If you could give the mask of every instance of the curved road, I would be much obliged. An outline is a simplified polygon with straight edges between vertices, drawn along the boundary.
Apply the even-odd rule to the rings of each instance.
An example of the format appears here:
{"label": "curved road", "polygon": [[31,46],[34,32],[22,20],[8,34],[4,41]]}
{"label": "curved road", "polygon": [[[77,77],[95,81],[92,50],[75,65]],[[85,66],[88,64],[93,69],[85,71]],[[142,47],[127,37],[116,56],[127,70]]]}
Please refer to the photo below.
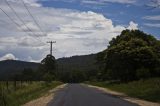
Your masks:
{"label": "curved road", "polygon": [[138,105],[131,103],[127,101],[121,99],[117,97],[115,97],[103,92],[103,91],[98,90],[95,88],[91,88],[83,85],[77,84],[68,84],[66,87],[58,91],[55,96],[54,100],[52,100],[49,104],[48,102],[48,106],[138,106]]}

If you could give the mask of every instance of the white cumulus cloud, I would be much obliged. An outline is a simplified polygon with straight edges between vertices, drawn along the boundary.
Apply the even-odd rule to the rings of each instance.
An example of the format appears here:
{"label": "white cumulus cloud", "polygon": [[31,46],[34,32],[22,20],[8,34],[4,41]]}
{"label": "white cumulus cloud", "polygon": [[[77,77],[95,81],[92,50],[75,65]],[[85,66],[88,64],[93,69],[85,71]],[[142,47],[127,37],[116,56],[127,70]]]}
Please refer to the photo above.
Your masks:
{"label": "white cumulus cloud", "polygon": [[13,54],[9,53],[5,55],[1,57],[0,56],[0,61],[7,60],[17,60],[17,59]]}
{"label": "white cumulus cloud", "polygon": [[[29,32],[24,32],[23,30],[27,31],[24,26],[14,15],[10,9],[9,10],[5,3],[0,3],[0,7],[1,7],[11,16],[20,23],[21,27],[18,27],[11,22],[5,15],[3,12],[0,12],[0,20],[7,22],[7,24],[3,24],[3,29],[0,21],[0,48],[2,51],[0,54],[11,53],[18,55],[18,59],[30,61],[40,60],[44,57],[49,53],[49,45],[45,42],[52,40],[56,40],[56,44],[53,45],[53,53],[56,58],[62,57],[64,56],[81,55],[99,52],[100,51],[106,49],[109,41],[110,40],[120,34],[122,30],[127,29],[122,25],[114,25],[112,20],[106,17],[102,14],[97,13],[90,11],[80,11],[67,9],[63,9],[49,8],[41,6],[34,6],[31,4],[37,3],[36,0],[31,0],[27,5],[37,21],[40,25],[43,30],[47,32],[47,35],[42,35],[41,31],[36,28],[36,26],[32,19],[27,15],[27,11],[20,2],[10,2],[17,13],[25,22],[28,27],[35,32],[32,32],[41,36],[36,36],[34,35],[30,36]],[[128,30],[137,29],[138,25],[132,21],[131,21],[127,27]]]}
{"label": "white cumulus cloud", "polygon": [[132,30],[137,30],[138,28],[138,24],[132,21],[130,21],[129,26],[128,25],[127,29]]}

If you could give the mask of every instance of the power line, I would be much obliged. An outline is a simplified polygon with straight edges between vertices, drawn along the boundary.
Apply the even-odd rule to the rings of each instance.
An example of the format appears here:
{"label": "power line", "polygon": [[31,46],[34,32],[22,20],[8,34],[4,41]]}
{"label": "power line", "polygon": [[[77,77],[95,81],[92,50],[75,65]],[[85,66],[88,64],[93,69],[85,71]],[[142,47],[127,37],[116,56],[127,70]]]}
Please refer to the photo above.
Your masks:
{"label": "power line", "polygon": [[19,27],[21,27],[21,25],[20,25],[9,16],[4,10],[0,7],[1,10],[11,21]]}
{"label": "power line", "polygon": [[[25,23],[17,13],[14,9],[13,7],[12,9],[12,7],[8,1],[6,0],[5,1],[8,6],[13,12],[16,16],[22,23],[32,34],[37,36],[37,35],[33,33],[33,32]],[[20,25],[20,27],[21,27],[21,26]]]}
{"label": "power line", "polygon": [[[17,17],[24,25],[25,26],[26,26],[26,28],[32,32],[32,35],[30,33],[26,33],[28,32],[22,28],[21,30],[23,31],[30,36],[35,35],[36,35],[37,37],[35,37],[36,39],[42,43],[45,43],[43,42],[39,39],[37,38],[38,37],[40,36],[38,36],[37,35],[33,33],[31,29],[27,26],[26,25],[25,23],[19,16],[16,12],[11,6],[8,2],[9,1],[5,0],[7,5],[9,6],[9,7],[14,13]],[[5,14],[16,26],[20,27],[22,26],[15,21],[14,20],[14,19],[9,16],[1,7],[0,9],[1,9],[4,14],[5,12]]]}
{"label": "power line", "polygon": [[[21,25],[19,24],[12,18],[0,7],[0,10],[13,22],[16,26],[21,27]],[[25,33],[26,33],[26,31],[22,29]],[[28,33],[27,33],[27,34],[31,35]]]}
{"label": "power line", "polygon": [[21,0],[23,4],[30,16],[33,20],[36,25],[40,30],[40,31],[46,35],[48,34],[43,30],[42,29],[40,25],[36,20],[30,11],[28,7],[24,1],[25,0]]}
{"label": "power line", "polygon": [[[11,21],[12,22],[17,26],[20,27],[22,26],[19,24],[12,18],[0,7],[0,9]],[[26,33],[26,31],[22,29],[22,31],[23,31],[27,34],[31,36],[30,33]],[[43,43],[45,43],[40,40],[40,39],[36,38],[37,40]]]}

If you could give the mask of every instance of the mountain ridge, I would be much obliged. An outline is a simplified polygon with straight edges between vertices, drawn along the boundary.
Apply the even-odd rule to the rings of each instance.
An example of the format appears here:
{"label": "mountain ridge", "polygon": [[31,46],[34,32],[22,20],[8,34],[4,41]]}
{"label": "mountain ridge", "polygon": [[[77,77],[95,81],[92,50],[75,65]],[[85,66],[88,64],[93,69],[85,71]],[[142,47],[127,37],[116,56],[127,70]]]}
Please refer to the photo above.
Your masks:
{"label": "mountain ridge", "polygon": [[[57,70],[60,71],[66,72],[67,71],[75,70],[86,71],[95,70],[96,68],[95,61],[96,63],[96,54],[91,54],[87,55],[78,55],[69,57],[65,57],[57,59],[56,60],[57,66]],[[37,69],[40,64],[41,63],[30,62],[18,60],[3,60],[5,61],[0,61],[0,80],[1,80],[5,78],[12,76],[18,73],[23,73],[21,72],[25,69],[28,69],[29,68],[34,70]]]}

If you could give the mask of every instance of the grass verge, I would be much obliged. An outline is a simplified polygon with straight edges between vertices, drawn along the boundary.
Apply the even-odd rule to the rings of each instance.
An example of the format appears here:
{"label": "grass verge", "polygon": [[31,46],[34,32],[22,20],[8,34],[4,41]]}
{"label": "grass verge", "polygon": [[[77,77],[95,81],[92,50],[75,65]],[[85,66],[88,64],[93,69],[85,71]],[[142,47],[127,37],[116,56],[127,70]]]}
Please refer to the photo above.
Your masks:
{"label": "grass verge", "polygon": [[110,83],[106,81],[107,82],[87,82],[87,84],[91,84],[92,85],[101,87],[108,88],[112,90],[124,93],[131,97],[134,97],[142,99],[153,102],[157,102],[160,103],[160,78],[153,78],[151,79],[142,80],[126,83]]}
{"label": "grass verge", "polygon": [[[27,103],[27,102],[42,96],[45,94],[46,94],[47,90],[48,92],[49,90],[54,88],[63,83],[61,82],[55,81],[50,83],[40,82],[33,82],[28,84],[27,82],[27,85],[14,91],[7,91],[4,89],[3,89],[1,94],[3,97],[2,96],[3,101],[2,102],[4,105],[1,106],[20,106],[25,103]],[[4,102],[6,103],[3,103]]]}

